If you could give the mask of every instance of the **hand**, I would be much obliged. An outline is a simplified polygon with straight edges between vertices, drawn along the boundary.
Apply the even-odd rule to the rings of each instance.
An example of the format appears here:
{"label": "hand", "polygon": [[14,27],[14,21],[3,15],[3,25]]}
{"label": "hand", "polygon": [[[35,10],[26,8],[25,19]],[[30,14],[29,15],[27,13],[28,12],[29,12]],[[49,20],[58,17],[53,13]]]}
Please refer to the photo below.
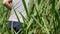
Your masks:
{"label": "hand", "polygon": [[11,10],[12,8],[11,4],[9,4],[13,1],[11,0],[3,0],[3,5],[7,7],[7,8]]}

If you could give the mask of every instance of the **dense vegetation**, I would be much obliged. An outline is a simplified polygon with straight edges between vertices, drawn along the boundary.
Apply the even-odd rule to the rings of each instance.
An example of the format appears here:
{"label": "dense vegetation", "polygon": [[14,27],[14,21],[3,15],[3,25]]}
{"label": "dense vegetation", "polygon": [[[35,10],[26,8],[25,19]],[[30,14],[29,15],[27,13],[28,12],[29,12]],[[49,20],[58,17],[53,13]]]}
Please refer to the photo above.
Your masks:
{"label": "dense vegetation", "polygon": [[14,34],[18,34],[19,31],[21,31],[21,33],[19,34],[60,34],[60,0],[29,0],[29,6],[27,7],[25,3],[25,0],[22,0],[24,6],[26,11],[27,16],[25,17],[23,17],[24,16],[20,13],[22,16],[24,21],[24,24],[22,24],[19,20],[19,19],[15,11],[14,9],[14,11],[18,20],[18,21],[20,24],[21,28],[18,32],[16,32],[12,29],[12,31],[10,31],[7,25],[8,20],[10,12],[7,8],[2,5],[2,0],[0,0],[0,34],[12,34],[14,32],[16,33]]}

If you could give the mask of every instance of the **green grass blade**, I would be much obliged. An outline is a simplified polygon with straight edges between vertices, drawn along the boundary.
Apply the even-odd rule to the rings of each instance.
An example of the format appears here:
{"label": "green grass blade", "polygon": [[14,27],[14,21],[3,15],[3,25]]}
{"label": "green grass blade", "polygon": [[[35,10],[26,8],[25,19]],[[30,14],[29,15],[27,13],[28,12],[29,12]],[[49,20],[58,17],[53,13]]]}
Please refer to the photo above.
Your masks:
{"label": "green grass blade", "polygon": [[18,20],[19,25],[20,23],[21,29],[23,27],[21,22],[20,21],[18,16],[15,10],[14,11],[16,16]]}

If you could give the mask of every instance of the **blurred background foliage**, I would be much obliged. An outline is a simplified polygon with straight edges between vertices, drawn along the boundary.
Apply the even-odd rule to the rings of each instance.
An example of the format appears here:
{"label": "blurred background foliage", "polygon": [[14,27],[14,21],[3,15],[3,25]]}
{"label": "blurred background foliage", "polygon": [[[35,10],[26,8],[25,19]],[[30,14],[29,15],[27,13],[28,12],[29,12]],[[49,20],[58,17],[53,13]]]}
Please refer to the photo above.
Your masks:
{"label": "blurred background foliage", "polygon": [[0,34],[8,34],[8,29],[6,23],[7,25],[7,21],[9,16],[6,15],[9,15],[9,10],[5,7],[2,5],[2,1],[4,0],[0,0]]}
{"label": "blurred background foliage", "polygon": [[[25,0],[22,0],[24,7],[26,11],[26,15],[27,14],[26,18],[24,17],[23,16],[20,12],[20,14],[21,14],[25,23],[23,24],[22,25],[20,21],[19,20],[19,19],[15,11],[14,9],[14,11],[17,17],[18,21],[20,24],[21,28],[18,32],[13,31],[16,33],[14,34],[18,34],[18,33],[21,29],[21,32],[20,34],[60,34],[60,0],[29,0],[29,6],[27,7],[25,3]],[[12,33],[9,29],[7,25],[8,20],[10,12],[7,8],[2,5],[2,0],[0,0],[0,34],[12,34]]]}

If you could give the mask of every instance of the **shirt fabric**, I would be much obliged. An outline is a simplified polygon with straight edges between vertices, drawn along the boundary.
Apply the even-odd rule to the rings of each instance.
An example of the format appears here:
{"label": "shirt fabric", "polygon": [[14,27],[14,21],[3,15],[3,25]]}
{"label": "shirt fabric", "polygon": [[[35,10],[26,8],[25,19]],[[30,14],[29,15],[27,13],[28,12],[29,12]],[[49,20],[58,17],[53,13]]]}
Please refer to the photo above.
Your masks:
{"label": "shirt fabric", "polygon": [[[24,17],[26,16],[26,12],[22,2],[22,0],[12,0],[12,8],[11,13],[9,19],[9,21],[17,21],[18,22],[17,18],[14,12],[14,8],[21,22],[24,23],[22,16],[18,13],[21,12]],[[28,8],[28,0],[25,0],[27,6]]]}

